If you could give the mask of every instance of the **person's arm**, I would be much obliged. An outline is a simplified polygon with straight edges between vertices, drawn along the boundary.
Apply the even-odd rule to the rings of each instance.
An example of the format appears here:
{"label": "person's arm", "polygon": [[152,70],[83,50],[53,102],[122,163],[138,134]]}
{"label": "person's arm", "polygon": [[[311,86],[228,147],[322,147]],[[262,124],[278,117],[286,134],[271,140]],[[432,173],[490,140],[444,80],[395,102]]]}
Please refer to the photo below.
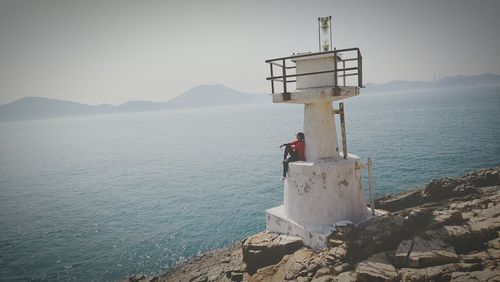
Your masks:
{"label": "person's arm", "polygon": [[279,146],[281,147],[279,148],[289,145],[293,146],[299,142],[301,141],[295,140],[289,143],[285,143]]}
{"label": "person's arm", "polygon": [[295,140],[289,143],[291,145],[293,150],[297,149],[296,148],[296,144],[300,142],[299,140]]}

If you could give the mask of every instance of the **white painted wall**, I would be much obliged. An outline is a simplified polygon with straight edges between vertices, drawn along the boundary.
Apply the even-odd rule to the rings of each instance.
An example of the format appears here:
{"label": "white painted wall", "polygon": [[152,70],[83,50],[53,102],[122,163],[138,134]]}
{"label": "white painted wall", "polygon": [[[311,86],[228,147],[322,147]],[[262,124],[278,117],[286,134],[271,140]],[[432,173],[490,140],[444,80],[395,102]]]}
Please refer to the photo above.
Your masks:
{"label": "white painted wall", "polygon": [[334,117],[332,113],[332,102],[316,102],[318,103],[305,104],[304,113],[305,154],[305,156],[307,161],[314,161],[327,158],[337,160],[339,159],[338,144],[336,126],[334,121]]}
{"label": "white painted wall", "polygon": [[[314,56],[302,58],[292,59],[296,64],[296,72],[297,74],[313,72],[330,70],[334,70],[334,57],[333,53],[327,54]],[[301,76],[297,77],[296,85],[296,89],[300,90],[301,89],[313,87],[330,87],[334,86],[334,73],[325,73],[327,74],[322,74],[307,76]]]}
{"label": "white painted wall", "polygon": [[360,170],[355,170],[355,163],[360,158],[350,154],[348,159],[331,160],[311,162],[295,162],[290,164],[289,174],[284,186],[284,206],[286,215],[294,221],[313,230],[323,229],[322,227],[331,225],[341,220],[348,220],[353,222],[357,222],[363,219],[367,216],[367,208],[363,190],[363,183]]}

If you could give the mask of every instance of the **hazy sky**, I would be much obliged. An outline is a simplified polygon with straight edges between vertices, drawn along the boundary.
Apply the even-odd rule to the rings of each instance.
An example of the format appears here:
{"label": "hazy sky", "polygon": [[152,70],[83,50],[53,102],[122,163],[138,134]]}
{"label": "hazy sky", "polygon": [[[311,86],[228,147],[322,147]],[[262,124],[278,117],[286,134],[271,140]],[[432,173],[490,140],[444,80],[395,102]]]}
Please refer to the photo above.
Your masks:
{"label": "hazy sky", "polygon": [[264,63],[265,59],[290,55],[294,52],[317,51],[317,17],[332,15],[334,46],[338,48],[360,47],[363,54],[364,81],[379,83],[395,80],[433,80],[435,72],[444,75],[494,73],[500,74],[500,1],[459,1],[455,0],[401,1],[188,1],[60,0],[0,0],[0,105],[27,96],[40,96],[95,104],[106,103],[117,104],[130,100],[165,101],[196,85],[220,83],[245,92],[269,92],[269,85],[265,78],[268,74],[268,65]]}

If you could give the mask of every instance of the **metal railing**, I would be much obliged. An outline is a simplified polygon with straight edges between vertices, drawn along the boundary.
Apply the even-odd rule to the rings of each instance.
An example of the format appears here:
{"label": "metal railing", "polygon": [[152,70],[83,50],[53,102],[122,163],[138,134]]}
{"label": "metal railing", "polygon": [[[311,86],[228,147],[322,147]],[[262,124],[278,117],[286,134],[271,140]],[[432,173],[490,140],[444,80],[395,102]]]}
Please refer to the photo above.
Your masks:
{"label": "metal railing", "polygon": [[[342,86],[352,86],[363,87],[362,74],[362,56],[359,48],[350,48],[323,52],[302,54],[301,54],[267,60],[265,62],[270,65],[270,77],[265,78],[271,82],[271,86],[272,94],[275,94],[275,82],[281,82],[283,92],[281,94],[289,93],[289,83],[295,83],[298,76],[309,76],[332,73],[333,77],[333,87]],[[288,73],[292,70],[296,70],[294,59],[309,57],[325,54],[333,54],[333,62],[332,69],[305,73]],[[274,67],[280,68],[279,75],[274,76]],[[354,81],[346,81],[347,77],[354,77]]]}

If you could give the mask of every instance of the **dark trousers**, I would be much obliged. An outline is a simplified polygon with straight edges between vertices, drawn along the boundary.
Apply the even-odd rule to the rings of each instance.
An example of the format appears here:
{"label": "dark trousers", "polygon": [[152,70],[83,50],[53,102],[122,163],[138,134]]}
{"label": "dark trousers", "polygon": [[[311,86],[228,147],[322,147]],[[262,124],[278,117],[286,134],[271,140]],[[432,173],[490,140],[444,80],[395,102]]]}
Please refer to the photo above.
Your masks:
{"label": "dark trousers", "polygon": [[293,147],[289,144],[286,144],[285,151],[284,150],[283,171],[283,177],[286,177],[286,175],[288,171],[288,166],[290,162],[298,161],[299,159],[298,153],[291,148]]}

